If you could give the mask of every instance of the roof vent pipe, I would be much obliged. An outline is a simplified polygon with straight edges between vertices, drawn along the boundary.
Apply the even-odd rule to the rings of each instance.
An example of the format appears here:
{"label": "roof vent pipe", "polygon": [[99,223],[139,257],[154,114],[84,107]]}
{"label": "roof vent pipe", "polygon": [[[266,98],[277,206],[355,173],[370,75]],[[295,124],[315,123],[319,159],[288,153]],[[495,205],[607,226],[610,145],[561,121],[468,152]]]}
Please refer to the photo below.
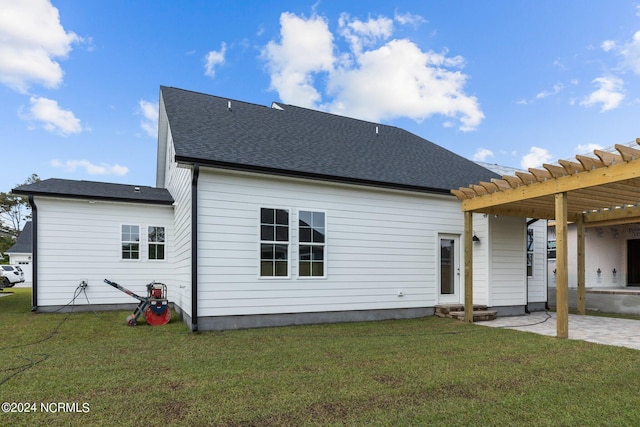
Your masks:
{"label": "roof vent pipe", "polygon": [[139,193],[140,191],[140,187],[134,187],[134,192]]}
{"label": "roof vent pipe", "polygon": [[379,135],[379,127],[377,126],[375,127],[376,135]]}
{"label": "roof vent pipe", "polygon": [[231,106],[231,102],[229,99],[228,104],[228,111],[231,111],[232,110]]}

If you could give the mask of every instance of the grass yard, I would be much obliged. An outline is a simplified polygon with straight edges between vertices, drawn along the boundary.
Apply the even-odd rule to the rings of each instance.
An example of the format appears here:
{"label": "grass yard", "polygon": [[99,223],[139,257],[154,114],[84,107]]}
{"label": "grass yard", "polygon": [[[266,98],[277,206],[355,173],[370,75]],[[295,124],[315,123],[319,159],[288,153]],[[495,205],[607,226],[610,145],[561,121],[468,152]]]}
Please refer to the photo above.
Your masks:
{"label": "grass yard", "polygon": [[[177,318],[163,327],[150,327],[143,322],[134,328],[125,325],[126,312],[51,314],[30,313],[30,289],[13,289],[13,295],[0,298],[0,402],[29,403],[36,413],[0,413],[1,426],[65,425],[148,426],[274,425],[482,425],[638,425],[640,421],[640,351],[553,338],[521,332],[484,327],[440,318],[199,333],[190,333]],[[58,410],[57,402],[69,405]]]}

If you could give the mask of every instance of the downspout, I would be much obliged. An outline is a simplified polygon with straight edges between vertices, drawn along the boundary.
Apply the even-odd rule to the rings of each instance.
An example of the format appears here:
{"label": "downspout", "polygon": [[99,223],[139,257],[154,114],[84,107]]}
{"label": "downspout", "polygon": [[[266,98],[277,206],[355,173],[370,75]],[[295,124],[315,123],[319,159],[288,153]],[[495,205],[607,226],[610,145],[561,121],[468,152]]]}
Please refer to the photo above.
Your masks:
{"label": "downspout", "polygon": [[33,194],[29,195],[28,200],[32,210],[32,305],[31,312],[36,312],[38,305],[38,234],[38,213]]}
{"label": "downspout", "polygon": [[[529,307],[528,309],[529,303],[528,293],[529,289],[529,278],[527,274],[526,285],[526,295],[525,312],[526,314],[530,314]],[[527,224],[527,236],[528,234],[528,230],[529,226],[538,221],[540,219],[534,219],[527,221],[526,226]]]}
{"label": "downspout", "polygon": [[191,286],[192,298],[191,302],[192,314],[191,330],[194,332],[198,332],[198,190],[199,168],[199,164],[195,163],[193,167],[192,185],[191,192],[191,263]]}

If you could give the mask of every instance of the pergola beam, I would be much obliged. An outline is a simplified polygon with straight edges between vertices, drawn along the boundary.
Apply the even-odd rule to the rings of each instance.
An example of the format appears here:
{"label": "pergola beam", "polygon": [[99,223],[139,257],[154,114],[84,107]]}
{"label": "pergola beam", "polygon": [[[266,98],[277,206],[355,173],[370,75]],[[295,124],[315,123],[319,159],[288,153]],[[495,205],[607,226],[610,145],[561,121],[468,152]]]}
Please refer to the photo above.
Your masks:
{"label": "pergola beam", "polygon": [[473,323],[473,223],[472,212],[464,212],[464,282],[465,293],[464,300],[464,321],[468,323]]}
{"label": "pergola beam", "polygon": [[[569,221],[577,223],[578,313],[585,314],[585,228],[599,226],[640,222],[640,148],[632,148],[626,145],[615,145],[616,152],[594,150],[594,157],[577,155],[575,161],[559,160],[557,164],[543,164],[543,169],[530,169],[526,172],[519,171],[504,177],[451,191],[459,198],[465,218],[465,317],[472,315],[472,265],[471,261],[472,239],[471,213],[480,213],[550,220],[555,218],[556,230],[557,338],[568,338],[568,268],[567,225]],[[635,141],[640,146],[640,137]]]}
{"label": "pergola beam", "polygon": [[556,308],[557,338],[568,338],[568,261],[567,238],[567,192],[555,194],[556,208]]}
{"label": "pergola beam", "polygon": [[[640,177],[640,169],[636,162],[625,162],[580,173],[547,180],[543,182],[534,182],[514,188],[483,195],[482,197],[476,197],[462,201],[462,211],[480,211],[487,207],[516,202],[534,198],[583,189],[591,187],[609,184]],[[532,174],[517,173],[521,179],[529,175],[535,180]]]}
{"label": "pergola beam", "polygon": [[640,218],[640,207],[634,206],[633,207],[629,206],[624,208],[618,208],[611,210],[606,210],[584,213],[584,220],[586,226],[594,226],[605,222],[612,226],[614,222],[618,224],[623,223],[627,223],[631,220],[636,220]]}

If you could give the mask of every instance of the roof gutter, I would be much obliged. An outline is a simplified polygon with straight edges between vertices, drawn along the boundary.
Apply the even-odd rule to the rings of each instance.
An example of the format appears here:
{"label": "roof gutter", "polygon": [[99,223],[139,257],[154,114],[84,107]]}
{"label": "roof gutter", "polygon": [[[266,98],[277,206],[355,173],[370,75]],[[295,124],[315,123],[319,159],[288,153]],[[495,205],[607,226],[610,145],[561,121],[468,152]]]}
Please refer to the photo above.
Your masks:
{"label": "roof gutter", "polygon": [[119,197],[113,197],[96,195],[78,194],[73,194],[53,192],[45,192],[18,190],[14,189],[11,193],[22,195],[33,196],[31,195],[46,197],[70,199],[83,200],[94,200],[129,203],[172,206],[175,202],[172,200],[152,200],[138,199]]}
{"label": "roof gutter", "polygon": [[33,195],[29,195],[28,200],[32,210],[32,282],[32,306],[31,311],[36,311],[38,307],[38,209]]}
{"label": "roof gutter", "polygon": [[192,292],[191,308],[192,314],[191,329],[194,333],[198,331],[198,239],[198,196],[199,164],[195,163],[193,166],[192,185],[191,190],[191,294]]}

